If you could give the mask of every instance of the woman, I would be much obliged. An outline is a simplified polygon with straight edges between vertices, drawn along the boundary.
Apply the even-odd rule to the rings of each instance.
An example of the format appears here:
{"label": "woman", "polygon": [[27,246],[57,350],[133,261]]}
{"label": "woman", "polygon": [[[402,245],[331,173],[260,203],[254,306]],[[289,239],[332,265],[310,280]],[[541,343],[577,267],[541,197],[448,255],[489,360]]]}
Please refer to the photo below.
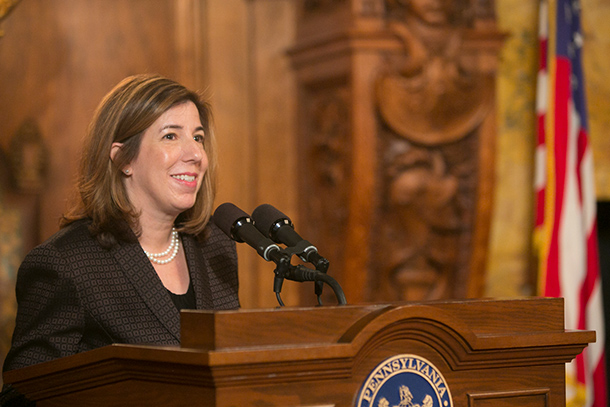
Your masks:
{"label": "woman", "polygon": [[195,93],[168,79],[152,75],[140,75],[127,78],[117,85],[102,101],[93,118],[83,152],[78,187],[80,193],[76,204],[62,217],[62,230],[27,255],[20,268],[17,281],[18,311],[11,349],[5,360],[4,370],[11,370],[70,355],[114,343],[178,345],[180,338],[179,308],[232,309],[239,307],[238,294],[237,261],[234,243],[210,222],[215,192],[214,184],[216,159],[209,107]]}

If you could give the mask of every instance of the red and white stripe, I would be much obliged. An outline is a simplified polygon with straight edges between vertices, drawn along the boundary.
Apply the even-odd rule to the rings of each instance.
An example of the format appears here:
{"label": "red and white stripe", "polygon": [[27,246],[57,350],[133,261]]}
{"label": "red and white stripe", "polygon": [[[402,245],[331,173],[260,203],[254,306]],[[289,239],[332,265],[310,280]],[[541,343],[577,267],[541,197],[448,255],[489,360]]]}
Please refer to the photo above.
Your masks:
{"label": "red and white stripe", "polygon": [[540,246],[543,232],[545,206],[546,172],[546,164],[545,125],[546,115],[548,103],[547,99],[548,93],[548,77],[547,64],[548,42],[548,10],[546,2],[542,1],[539,12],[539,68],[537,78],[536,111],[537,125],[537,134],[535,158],[535,163],[534,186],[536,203],[535,222],[536,243]]}
{"label": "red and white stripe", "polygon": [[561,297],[565,298],[566,329],[596,330],[596,342],[588,346],[567,368],[567,406],[607,407],[605,364],[605,335],[596,224],[596,196],[595,192],[592,154],[583,117],[576,107],[573,97],[574,74],[570,59],[563,55],[556,55],[556,25],[548,28],[549,21],[556,24],[556,4],[561,2],[561,7],[574,6],[562,0],[554,0],[550,6],[543,0],[540,9],[540,64],[537,93],[538,137],[537,141],[535,187],[536,196],[535,235],[540,261],[540,293],[546,296]]}

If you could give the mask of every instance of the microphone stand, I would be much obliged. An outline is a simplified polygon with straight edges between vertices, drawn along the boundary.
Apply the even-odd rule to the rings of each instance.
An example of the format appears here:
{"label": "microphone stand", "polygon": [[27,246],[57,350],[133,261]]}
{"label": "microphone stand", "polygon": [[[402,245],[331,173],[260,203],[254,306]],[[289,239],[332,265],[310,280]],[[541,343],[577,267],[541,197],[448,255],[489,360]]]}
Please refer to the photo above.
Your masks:
{"label": "microphone stand", "polygon": [[[326,273],[328,266],[328,261],[320,263],[325,265],[324,272],[317,270],[313,270],[300,265],[295,266],[290,263],[292,256],[301,252],[300,248],[295,247],[279,250],[274,250],[269,253],[269,257],[276,264],[273,288],[280,307],[285,306],[280,295],[284,279],[298,282],[313,281],[317,284],[328,284],[332,289],[337,299],[339,305],[346,305],[347,303],[344,293],[339,283],[333,278]],[[320,302],[319,295],[318,296],[318,302]]]}
{"label": "microphone stand", "polygon": [[[325,258],[319,255],[316,248],[307,241],[303,240],[291,248],[290,252],[297,255],[305,262],[308,262],[314,265],[316,270],[321,273],[326,274],[329,267],[329,261]],[[321,294],[322,296],[324,282],[320,280],[316,280],[314,288],[315,288],[314,292],[317,297],[318,305],[322,306]]]}

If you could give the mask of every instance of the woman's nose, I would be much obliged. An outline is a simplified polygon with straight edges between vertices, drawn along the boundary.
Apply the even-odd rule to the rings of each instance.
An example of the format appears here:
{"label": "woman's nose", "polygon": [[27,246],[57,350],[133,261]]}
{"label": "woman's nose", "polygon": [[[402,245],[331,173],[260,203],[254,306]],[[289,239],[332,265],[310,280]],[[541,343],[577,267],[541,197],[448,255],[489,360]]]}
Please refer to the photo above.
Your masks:
{"label": "woman's nose", "polygon": [[203,146],[203,144],[199,142],[192,139],[188,139],[183,145],[183,155],[186,160],[201,161],[205,152]]}

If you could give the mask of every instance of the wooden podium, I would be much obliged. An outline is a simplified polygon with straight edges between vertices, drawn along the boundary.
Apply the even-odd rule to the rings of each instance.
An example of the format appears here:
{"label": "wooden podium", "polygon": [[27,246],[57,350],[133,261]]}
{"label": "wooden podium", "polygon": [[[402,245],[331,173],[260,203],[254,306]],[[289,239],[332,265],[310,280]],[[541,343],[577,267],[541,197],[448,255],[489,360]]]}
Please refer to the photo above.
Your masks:
{"label": "wooden podium", "polygon": [[[208,312],[182,311],[182,342],[180,347],[114,345],[6,373],[3,379],[37,402],[37,406],[252,406],[321,407],[358,405],[364,384],[379,365],[397,354],[425,360],[441,374],[431,377],[428,366],[423,364],[430,383],[445,385],[452,402],[429,404],[447,407],[565,406],[565,363],[570,361],[595,339],[595,331],[565,331],[563,299],[532,298],[513,300],[476,300],[443,302]],[[383,400],[374,405],[397,405]]]}

